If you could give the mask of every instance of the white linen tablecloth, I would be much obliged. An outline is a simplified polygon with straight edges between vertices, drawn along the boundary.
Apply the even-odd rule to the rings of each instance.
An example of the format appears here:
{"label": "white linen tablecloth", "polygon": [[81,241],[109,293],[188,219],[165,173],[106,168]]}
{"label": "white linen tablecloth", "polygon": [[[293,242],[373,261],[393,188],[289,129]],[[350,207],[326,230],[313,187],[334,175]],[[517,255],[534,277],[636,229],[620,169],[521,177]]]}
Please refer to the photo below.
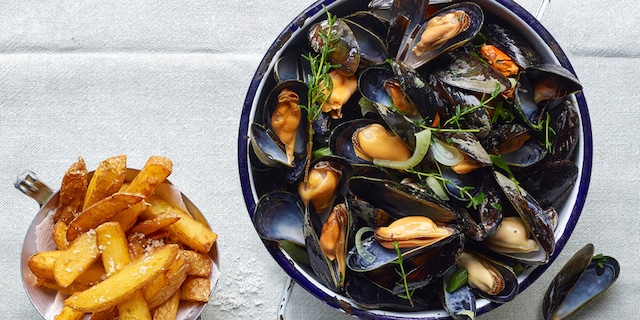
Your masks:
{"label": "white linen tablecloth", "polygon": [[[127,153],[129,166],[141,167],[150,155],[166,155],[174,161],[174,171],[170,178],[201,210],[219,236],[221,279],[201,319],[274,319],[287,277],[264,248],[252,227],[241,193],[237,169],[237,126],[248,85],[267,48],[286,25],[313,2],[293,0],[215,1],[123,1],[66,1],[5,0],[0,3],[0,183],[3,207],[0,253],[0,319],[39,319],[23,288],[20,273],[20,252],[24,235],[39,206],[13,188],[17,175],[30,168],[56,191],[65,170],[81,155],[91,170],[105,157]],[[583,85],[593,127],[593,169],[590,189],[582,216],[563,252],[543,276],[514,300],[480,319],[540,319],[542,296],[554,275],[574,252],[590,241],[598,252],[617,257],[623,270],[616,284],[577,314],[576,319],[632,319],[637,317],[637,304],[640,299],[640,261],[638,257],[640,222],[640,141],[637,134],[640,113],[637,95],[640,90],[640,32],[636,22],[640,12],[635,0],[565,0],[551,2],[541,20],[566,53]],[[287,319],[351,319],[348,315],[328,307],[297,286],[287,310]],[[519,1],[531,13],[538,11],[538,0]]]}

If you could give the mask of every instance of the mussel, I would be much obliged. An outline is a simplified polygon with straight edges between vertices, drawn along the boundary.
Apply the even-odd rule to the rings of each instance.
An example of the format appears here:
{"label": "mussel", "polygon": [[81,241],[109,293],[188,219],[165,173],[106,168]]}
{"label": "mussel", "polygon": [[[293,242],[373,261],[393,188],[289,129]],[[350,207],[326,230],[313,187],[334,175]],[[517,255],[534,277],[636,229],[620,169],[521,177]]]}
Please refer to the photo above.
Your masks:
{"label": "mussel", "polygon": [[579,308],[599,295],[612,285],[618,277],[620,270],[619,263],[613,257],[603,256],[594,257],[594,246],[590,242],[574,254],[566,263],[553,279],[544,296],[542,308],[543,314],[545,319],[565,319]]}

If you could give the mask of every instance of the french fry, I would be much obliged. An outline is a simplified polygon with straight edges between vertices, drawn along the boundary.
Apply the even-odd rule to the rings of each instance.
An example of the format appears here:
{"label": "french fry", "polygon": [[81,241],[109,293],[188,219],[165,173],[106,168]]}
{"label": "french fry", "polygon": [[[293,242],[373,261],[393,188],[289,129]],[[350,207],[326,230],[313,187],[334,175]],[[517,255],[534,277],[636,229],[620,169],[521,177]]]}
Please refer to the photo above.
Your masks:
{"label": "french fry", "polygon": [[190,250],[180,250],[179,255],[185,255],[189,262],[190,268],[188,274],[189,275],[204,277],[208,277],[211,273],[212,269],[212,263],[211,259],[208,255],[194,251]]}
{"label": "french fry", "polygon": [[87,177],[88,173],[84,159],[80,156],[77,162],[72,164],[63,177],[59,193],[59,199],[56,211],[53,218],[54,222],[62,221],[66,224],[69,224],[74,218],[78,214],[82,211],[87,185]]}
{"label": "french fry", "polygon": [[204,277],[188,276],[183,283],[181,289],[181,299],[187,301],[208,302],[211,294],[210,280],[208,277]]}
{"label": "french fry", "polygon": [[57,315],[54,318],[54,320],[78,320],[83,318],[85,314],[84,312],[80,312],[68,307],[63,307],[62,311]]}
{"label": "french fry", "polygon": [[152,217],[151,219],[145,220],[139,223],[131,229],[131,232],[135,232],[140,233],[147,235],[151,234],[168,226],[180,220],[180,217],[172,213],[167,212],[161,213]]}
{"label": "french fry", "polygon": [[[129,254],[126,236],[120,224],[116,222],[106,222],[96,228],[97,240],[98,244],[102,250],[102,261],[108,276],[122,269],[132,261]],[[137,290],[132,297],[117,305],[120,317],[123,319],[151,319],[151,316],[148,305],[144,298],[141,291]]]}
{"label": "french fry", "polygon": [[126,155],[120,155],[105,159],[97,167],[87,187],[86,194],[84,198],[83,210],[100,200],[109,196],[117,192],[124,183],[126,171]]}
{"label": "french fry", "polygon": [[108,309],[117,305],[125,301],[155,277],[162,273],[172,262],[176,257],[178,250],[178,245],[170,244],[159,248],[133,261],[118,272],[112,275],[101,282],[82,292],[77,293],[66,299],[64,304],[79,311],[88,312],[94,312]]}
{"label": "french fry", "polygon": [[150,196],[155,190],[172,172],[172,163],[170,159],[160,156],[151,156],[144,166],[125,190],[125,192],[139,194],[146,198]]}
{"label": "french fry", "polygon": [[53,280],[42,279],[38,278],[36,282],[39,287],[47,288],[53,290],[54,290],[66,295],[71,295],[77,292],[83,291],[87,289],[92,286],[74,282],[67,287],[63,287],[59,285]]}
{"label": "french fry", "polygon": [[118,317],[119,313],[117,308],[110,308],[108,309],[92,313],[90,319],[91,320],[107,320],[120,319],[124,320],[127,318]]}
{"label": "french fry", "polygon": [[140,214],[143,213],[148,205],[145,201],[141,201],[118,213],[111,218],[110,221],[114,221],[119,222],[125,232],[129,230],[136,222]]}
{"label": "french fry", "polygon": [[116,214],[143,200],[140,195],[124,193],[116,193],[99,201],[88,208],[78,215],[69,225],[67,233],[67,240],[72,241],[82,233],[94,228],[107,221]]}
{"label": "french fry", "polygon": [[68,225],[63,221],[59,221],[54,224],[54,227],[52,233],[52,237],[58,249],[63,250],[69,247],[69,240],[68,242],[67,237]]}
{"label": "french fry", "polygon": [[172,296],[155,309],[153,316],[153,320],[174,320],[176,319],[180,301],[181,297],[180,296],[180,290],[177,290]]}
{"label": "french fry", "polygon": [[180,219],[166,228],[170,233],[174,237],[186,245],[195,250],[206,254],[211,248],[217,239],[217,234],[212,231],[204,224],[196,220],[188,213],[172,205],[167,201],[157,196],[151,196],[146,200],[150,205],[142,215],[144,218],[149,219],[164,212],[168,212],[180,217]]}
{"label": "french fry", "polygon": [[153,309],[157,307],[173,295],[177,291],[179,291],[181,285],[187,277],[187,273],[190,268],[188,261],[184,255],[178,255],[173,263],[169,266],[167,270],[155,278],[143,287],[142,291],[145,299],[148,303],[150,309]]}
{"label": "french fry", "polygon": [[[33,274],[39,279],[55,282],[54,272],[53,271],[55,260],[59,258],[64,251],[62,250],[53,250],[51,251],[47,251],[39,252],[31,256],[28,261],[28,265]],[[105,274],[104,269],[100,263],[93,263],[89,268],[84,271],[75,279],[74,284],[89,286],[93,285],[101,281]]]}
{"label": "french fry", "polygon": [[70,285],[86,270],[100,257],[100,251],[99,251],[96,239],[96,234],[93,230],[92,232],[87,232],[81,235],[74,241],[70,245],[55,261],[53,267],[54,280],[62,287],[66,287]]}

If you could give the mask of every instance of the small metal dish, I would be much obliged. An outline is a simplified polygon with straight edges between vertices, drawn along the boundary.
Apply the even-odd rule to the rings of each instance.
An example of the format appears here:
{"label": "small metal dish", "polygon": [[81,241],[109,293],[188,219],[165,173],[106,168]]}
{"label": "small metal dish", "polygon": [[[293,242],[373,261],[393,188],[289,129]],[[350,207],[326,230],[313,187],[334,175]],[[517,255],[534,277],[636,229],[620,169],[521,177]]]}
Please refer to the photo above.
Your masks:
{"label": "small metal dish", "polygon": [[[24,287],[33,305],[43,318],[52,320],[62,307],[64,297],[56,291],[40,287],[36,283],[36,277],[29,268],[28,261],[31,256],[40,251],[57,249],[51,237],[42,240],[39,235],[48,235],[52,234],[46,229],[52,227],[52,213],[56,210],[59,196],[58,192],[54,192],[31,171],[27,171],[16,179],[15,187],[26,195],[32,198],[40,205],[40,209],[35,216],[28,229],[24,239],[21,256],[21,273]],[[186,320],[193,320],[198,319],[207,303],[187,303],[182,301],[178,311],[177,319]],[[217,242],[208,253],[213,263],[212,271],[210,276],[211,284],[211,292],[213,292],[220,276]],[[197,220],[210,227],[205,218],[200,211],[185,195],[181,193],[184,202],[190,214]],[[139,170],[128,168],[125,180],[130,181],[138,174]],[[93,172],[89,172],[88,179],[92,176]],[[89,319],[89,314],[84,318]]]}

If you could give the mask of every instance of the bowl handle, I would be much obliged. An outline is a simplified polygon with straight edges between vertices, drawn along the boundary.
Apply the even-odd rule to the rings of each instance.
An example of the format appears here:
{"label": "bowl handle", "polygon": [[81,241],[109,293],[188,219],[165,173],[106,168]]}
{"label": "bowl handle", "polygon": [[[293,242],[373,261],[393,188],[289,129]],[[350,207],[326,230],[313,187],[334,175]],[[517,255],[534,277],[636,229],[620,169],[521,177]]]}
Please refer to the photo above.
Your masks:
{"label": "bowl handle", "polygon": [[286,308],[289,302],[290,297],[292,293],[294,286],[296,282],[290,276],[287,281],[283,290],[278,311],[277,319],[282,320],[286,319],[285,318],[286,312]]}
{"label": "bowl handle", "polygon": [[18,176],[16,182],[14,183],[14,187],[26,195],[30,197],[36,201],[39,205],[41,207],[50,199],[53,194],[52,190],[36,176],[34,172],[27,170],[23,174]]}

